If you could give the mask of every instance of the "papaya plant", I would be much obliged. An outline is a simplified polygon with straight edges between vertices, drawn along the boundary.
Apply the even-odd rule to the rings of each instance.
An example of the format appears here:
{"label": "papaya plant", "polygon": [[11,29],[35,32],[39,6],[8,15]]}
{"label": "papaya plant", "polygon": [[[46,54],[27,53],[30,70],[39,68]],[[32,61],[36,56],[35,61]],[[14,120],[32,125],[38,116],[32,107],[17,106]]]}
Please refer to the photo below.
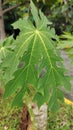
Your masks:
{"label": "papaya plant", "polygon": [[15,93],[14,99],[12,105],[13,106],[23,106],[23,100],[27,99],[25,97],[29,98],[28,97],[40,107],[40,106],[45,103],[49,106],[47,107],[53,111],[56,111],[59,107],[59,102],[64,100],[63,99],[64,95],[62,91],[61,92],[61,87],[63,87],[67,90],[70,90],[71,86],[70,81],[70,77],[66,75],[66,70],[63,64],[63,60],[61,57],[59,49],[56,48],[56,43],[60,42],[58,37],[55,33],[55,32],[54,28],[51,28],[50,25],[51,24],[41,11],[40,9],[39,12],[31,0],[30,3],[31,9],[31,13],[33,17],[34,21],[28,18],[19,19],[18,21],[13,24],[14,29],[19,29],[20,31],[19,35],[15,39],[11,36],[4,40],[2,44],[0,46],[0,61],[1,59],[0,66],[0,70],[3,71],[3,76],[6,82],[5,85],[5,89],[4,96],[2,97],[6,98],[11,95]]}

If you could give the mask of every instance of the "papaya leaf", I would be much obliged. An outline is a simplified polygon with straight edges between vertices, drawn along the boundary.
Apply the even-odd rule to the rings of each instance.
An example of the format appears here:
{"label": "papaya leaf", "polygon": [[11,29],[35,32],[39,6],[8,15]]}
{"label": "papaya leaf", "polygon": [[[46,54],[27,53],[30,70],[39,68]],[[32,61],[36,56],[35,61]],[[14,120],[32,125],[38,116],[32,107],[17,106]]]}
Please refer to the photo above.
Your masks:
{"label": "papaya leaf", "polygon": [[[23,99],[24,94],[25,96],[25,92],[29,94],[30,96],[30,91],[28,91],[28,86],[31,85],[35,91],[35,93],[33,93],[33,101],[37,102],[37,103],[39,107],[44,103],[45,103],[49,104],[50,108],[55,111],[55,109],[53,109],[57,104],[58,106],[58,98],[59,100],[63,99],[58,96],[58,95],[60,87],[63,86],[64,88],[69,90],[71,86],[69,77],[65,75],[65,69],[63,65],[63,61],[61,57],[59,52],[54,43],[57,42],[58,42],[58,36],[55,35],[55,33],[54,29],[51,29],[49,24],[49,28],[48,26],[49,22],[42,12],[40,10],[38,15],[38,11],[32,1],[30,3],[31,8],[31,12],[33,16],[36,26],[33,23],[33,22],[28,19],[24,18],[25,19],[21,19],[15,23],[13,25],[15,29],[18,28],[20,29],[20,32],[16,39],[17,40],[13,40],[13,45],[15,45],[15,47],[13,51],[11,49],[11,53],[7,55],[4,59],[2,65],[1,63],[1,68],[4,69],[5,67],[5,75],[3,76],[7,77],[8,82],[6,83],[5,87],[5,91],[4,96],[5,98],[16,92],[16,91],[18,92],[16,97],[15,97],[13,105],[17,105],[16,100],[18,103],[18,99],[20,103]],[[20,65],[23,61],[23,65],[21,67]],[[19,93],[18,89],[20,89],[21,91]],[[63,94],[60,95],[63,97]],[[26,90],[24,91],[22,91],[22,90]],[[55,40],[52,39],[54,38]]]}

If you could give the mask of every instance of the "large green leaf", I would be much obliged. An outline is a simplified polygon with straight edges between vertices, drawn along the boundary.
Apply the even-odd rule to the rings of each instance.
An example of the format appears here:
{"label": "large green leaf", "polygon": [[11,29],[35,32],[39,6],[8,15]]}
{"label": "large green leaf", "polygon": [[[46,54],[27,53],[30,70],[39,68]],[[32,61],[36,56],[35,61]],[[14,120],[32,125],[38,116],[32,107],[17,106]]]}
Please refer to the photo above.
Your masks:
{"label": "large green leaf", "polygon": [[[63,99],[58,96],[58,95],[60,87],[62,86],[69,90],[71,86],[70,83],[70,78],[67,76],[65,76],[65,69],[63,65],[63,61],[61,57],[60,58],[60,54],[58,51],[55,46],[56,41],[57,43],[58,38],[55,34],[55,33],[54,29],[50,29],[50,27],[49,23],[47,19],[41,11],[38,12],[32,1],[31,2],[31,12],[33,16],[35,23],[35,27],[31,20],[26,19],[21,19],[15,23],[13,24],[14,28],[18,28],[20,29],[20,33],[18,37],[14,40],[13,45],[15,45],[15,47],[13,51],[8,55],[5,58],[1,67],[4,68],[5,68],[5,78],[6,76],[8,81],[9,80],[5,87],[5,91],[4,96],[5,98],[11,95],[12,94],[19,88],[21,91],[19,92],[14,100],[14,105],[16,104],[17,106],[16,100],[20,99],[20,102],[26,91],[30,96],[30,91],[29,86],[32,86],[35,91],[35,93],[33,93],[33,100],[37,102],[38,106],[41,106],[44,102],[49,103],[49,100],[52,104],[53,100],[51,100],[52,95],[53,96],[55,97],[53,106],[58,104],[58,99],[61,100]],[[19,66],[23,61],[23,64],[20,68]],[[22,92],[23,89],[24,91],[24,93],[20,93]],[[62,97],[63,97],[63,94],[60,93]]]}

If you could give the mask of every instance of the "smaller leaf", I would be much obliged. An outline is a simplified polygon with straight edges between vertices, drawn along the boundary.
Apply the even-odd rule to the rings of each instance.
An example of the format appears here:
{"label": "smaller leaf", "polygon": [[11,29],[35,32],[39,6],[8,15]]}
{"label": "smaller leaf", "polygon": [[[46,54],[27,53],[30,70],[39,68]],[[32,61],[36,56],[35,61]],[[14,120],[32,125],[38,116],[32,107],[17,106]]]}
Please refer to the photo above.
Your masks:
{"label": "smaller leaf", "polygon": [[57,95],[55,90],[54,89],[52,93],[51,91],[50,98],[48,105],[48,108],[51,109],[52,108],[54,103],[55,103],[57,99]]}
{"label": "smaller leaf", "polygon": [[25,104],[23,102],[23,97],[25,93],[25,87],[24,87],[18,92],[17,93],[17,94],[14,99],[11,106],[12,107],[16,106],[21,107]]}
{"label": "smaller leaf", "polygon": [[60,107],[59,103],[56,101],[58,100],[56,100],[53,105],[51,109],[52,112],[54,113],[58,111]]}
{"label": "smaller leaf", "polygon": [[60,90],[58,88],[57,93],[57,98],[62,102],[64,102],[64,93]]}

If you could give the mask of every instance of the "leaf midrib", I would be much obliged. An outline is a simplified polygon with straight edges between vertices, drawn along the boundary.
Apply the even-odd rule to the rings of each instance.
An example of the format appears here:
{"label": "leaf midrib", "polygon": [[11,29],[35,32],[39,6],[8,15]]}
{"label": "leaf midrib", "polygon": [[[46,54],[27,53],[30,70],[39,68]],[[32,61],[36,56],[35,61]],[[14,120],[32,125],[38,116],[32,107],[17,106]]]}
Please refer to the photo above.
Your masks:
{"label": "leaf midrib", "polygon": [[39,37],[44,48],[48,58],[48,60],[50,64],[52,72],[54,79],[56,85],[56,82],[53,70],[55,69],[52,64],[50,57],[50,55],[48,53],[47,49],[43,40],[40,33],[41,32],[37,33],[38,37]]}

